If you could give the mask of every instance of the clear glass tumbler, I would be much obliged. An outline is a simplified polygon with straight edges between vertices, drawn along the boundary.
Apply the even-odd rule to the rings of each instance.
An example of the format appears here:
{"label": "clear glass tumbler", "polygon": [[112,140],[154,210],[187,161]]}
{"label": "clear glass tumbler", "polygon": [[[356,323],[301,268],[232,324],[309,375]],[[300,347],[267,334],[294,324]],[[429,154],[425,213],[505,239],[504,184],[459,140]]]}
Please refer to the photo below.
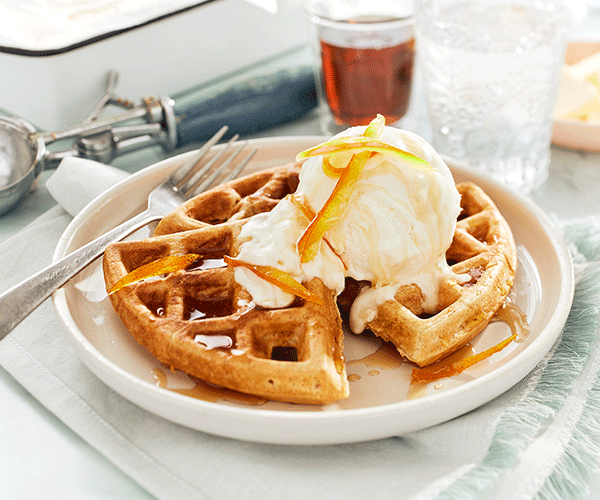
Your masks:
{"label": "clear glass tumbler", "polygon": [[399,120],[406,114],[410,98],[414,60],[413,6],[412,1],[402,0],[311,0],[305,5],[312,40],[315,65],[318,82],[317,87],[321,128],[324,134],[333,135],[351,126],[366,125],[379,113],[386,117],[386,123],[391,125]]}
{"label": "clear glass tumbler", "polygon": [[423,70],[424,91],[432,130],[432,144],[438,152],[487,172],[497,179],[524,192],[530,192],[544,182],[548,175],[553,111],[571,16],[567,0],[419,0],[415,6],[415,26],[418,54]]}

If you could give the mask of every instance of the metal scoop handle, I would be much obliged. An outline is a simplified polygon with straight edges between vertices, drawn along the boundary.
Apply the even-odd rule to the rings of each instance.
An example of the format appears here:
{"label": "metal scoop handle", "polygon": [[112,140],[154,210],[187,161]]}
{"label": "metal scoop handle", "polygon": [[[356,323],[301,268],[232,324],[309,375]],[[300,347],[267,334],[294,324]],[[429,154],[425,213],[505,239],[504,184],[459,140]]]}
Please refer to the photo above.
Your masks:
{"label": "metal scoop handle", "polygon": [[[46,168],[55,168],[64,157],[76,156],[109,164],[116,156],[150,146],[159,145],[167,152],[190,144],[203,142],[209,139],[213,130],[217,129],[221,123],[230,123],[231,134],[245,135],[280,125],[298,118],[316,106],[316,91],[313,70],[307,66],[291,69],[286,69],[235,82],[226,88],[211,86],[189,91],[173,98],[165,96],[158,99],[153,97],[145,98],[138,104],[118,97],[114,92],[117,76],[113,71],[109,73],[105,94],[81,124],[58,131],[36,134],[47,145],[66,139],[77,139],[75,145],[65,150],[47,153]],[[116,105],[126,110],[122,113],[104,118],[98,117],[107,105]]]}

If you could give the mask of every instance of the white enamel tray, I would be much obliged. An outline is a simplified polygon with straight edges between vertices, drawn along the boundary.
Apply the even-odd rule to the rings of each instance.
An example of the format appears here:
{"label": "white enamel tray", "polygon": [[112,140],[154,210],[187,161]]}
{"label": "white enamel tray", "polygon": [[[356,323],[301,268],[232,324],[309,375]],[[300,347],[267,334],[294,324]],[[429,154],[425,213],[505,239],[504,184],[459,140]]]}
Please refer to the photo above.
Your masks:
{"label": "white enamel tray", "polygon": [[[399,435],[438,424],[473,410],[509,389],[531,371],[553,345],[566,320],[573,297],[573,273],[569,252],[559,232],[545,215],[526,198],[493,181],[448,162],[457,181],[474,180],[493,198],[512,228],[519,249],[519,267],[511,298],[527,316],[532,330],[526,342],[516,343],[455,377],[418,387],[410,385],[411,368],[392,352],[381,348],[378,339],[346,334],[345,351],[351,394],[348,400],[325,406],[307,406],[258,401],[217,390],[212,392],[197,386],[183,374],[169,372],[132,339],[113,310],[105,292],[100,262],[94,263],[54,294],[54,303],[65,332],[83,363],[107,385],[135,404],[170,421],[204,432],[249,441],[285,444],[328,444],[364,441]],[[164,161],[136,173],[93,201],[68,226],[55,251],[55,260],[78,247],[141,209],[150,191],[172,170],[180,165],[187,155],[182,155]],[[321,137],[287,137],[250,141],[259,149],[247,171],[278,165],[292,160],[298,152],[323,141]],[[471,349],[478,352],[509,336],[511,331],[505,323],[493,322],[472,342]],[[148,234],[146,230],[132,237],[140,238]]]}

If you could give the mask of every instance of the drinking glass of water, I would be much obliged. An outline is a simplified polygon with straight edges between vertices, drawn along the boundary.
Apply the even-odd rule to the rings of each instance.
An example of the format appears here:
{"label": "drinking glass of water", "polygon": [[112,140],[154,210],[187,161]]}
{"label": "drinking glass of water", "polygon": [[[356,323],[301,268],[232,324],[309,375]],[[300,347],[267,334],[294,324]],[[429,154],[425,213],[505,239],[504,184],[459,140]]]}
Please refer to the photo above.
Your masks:
{"label": "drinking glass of water", "polygon": [[385,116],[387,124],[391,125],[397,122],[406,114],[410,99],[413,71],[415,42],[412,0],[309,0],[305,5],[312,40],[317,79],[317,89],[321,130],[326,135],[333,135],[351,126],[366,125],[378,114]]}
{"label": "drinking glass of water", "polygon": [[526,193],[540,186],[548,176],[553,109],[557,94],[560,73],[571,16],[567,0],[417,0],[415,7],[415,26],[418,56],[422,64],[424,89],[432,132],[432,144],[438,151],[475,168],[488,172],[497,179]]}

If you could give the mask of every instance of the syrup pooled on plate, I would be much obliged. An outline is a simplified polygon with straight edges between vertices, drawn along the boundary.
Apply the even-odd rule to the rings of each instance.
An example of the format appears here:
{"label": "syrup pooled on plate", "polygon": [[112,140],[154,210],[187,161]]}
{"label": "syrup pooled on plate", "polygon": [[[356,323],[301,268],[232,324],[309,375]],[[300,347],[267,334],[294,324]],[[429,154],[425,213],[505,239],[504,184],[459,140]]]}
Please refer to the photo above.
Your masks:
{"label": "syrup pooled on plate", "polygon": [[195,385],[191,388],[172,388],[168,386],[166,373],[162,370],[158,368],[153,368],[152,373],[157,386],[186,396],[210,402],[217,402],[226,401],[245,405],[258,406],[267,403],[266,399],[259,397],[241,393],[204,382],[200,380],[194,380]]}
{"label": "syrup pooled on plate", "polygon": [[500,308],[496,312],[492,321],[501,321],[508,325],[511,330],[512,334],[517,335],[515,342],[524,342],[531,332],[531,328],[528,322],[526,314],[511,300],[507,297]]}
{"label": "syrup pooled on plate", "polygon": [[[402,364],[404,360],[392,344],[384,342],[379,346],[375,352],[367,356],[357,359],[352,360],[347,362],[348,371],[353,365],[361,364],[373,369],[367,375],[374,376],[379,375],[381,370],[398,369]],[[349,381],[357,381],[361,379],[360,375],[350,373],[348,376]]]}
{"label": "syrup pooled on plate", "polygon": [[[503,350],[513,342],[523,342],[527,337],[531,330],[527,321],[526,315],[507,297],[502,304],[494,316],[494,321],[501,321],[507,324],[511,331],[511,335],[490,348],[478,353],[473,353],[459,359],[454,359],[454,355],[449,356],[437,362],[422,368],[417,368],[413,369],[411,380],[411,386],[414,384],[424,384],[457,375],[461,373],[468,368],[486,359]],[[456,352],[461,353],[462,349]]]}
{"label": "syrup pooled on plate", "polygon": [[[495,315],[493,321],[503,322],[511,329],[511,335],[494,346],[478,353],[470,342],[454,353],[424,368],[414,367],[406,399],[413,399],[425,396],[428,384],[435,383],[434,389],[439,390],[444,387],[442,379],[458,375],[468,368],[488,358],[504,349],[513,342],[524,342],[531,331],[526,315],[514,302],[507,298]],[[352,360],[347,363],[348,367],[360,364],[373,368],[367,375],[374,376],[381,374],[378,369],[398,369],[402,363],[406,362],[392,344],[384,342],[374,353],[361,358]],[[349,381],[354,382],[361,380],[361,376],[355,373],[350,373],[348,377]]]}

